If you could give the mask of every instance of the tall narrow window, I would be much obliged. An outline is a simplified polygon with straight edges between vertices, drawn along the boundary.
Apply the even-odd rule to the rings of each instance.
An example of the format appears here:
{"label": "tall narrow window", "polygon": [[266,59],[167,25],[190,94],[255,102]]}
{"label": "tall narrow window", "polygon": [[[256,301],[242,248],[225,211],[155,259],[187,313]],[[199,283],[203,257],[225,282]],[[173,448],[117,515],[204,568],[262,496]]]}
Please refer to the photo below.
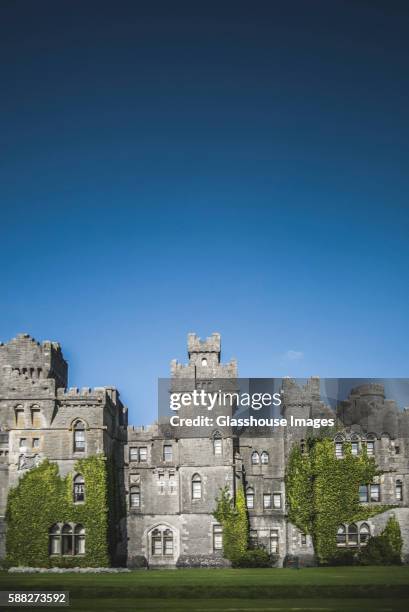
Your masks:
{"label": "tall narrow window", "polygon": [[214,455],[220,456],[221,454],[222,456],[222,438],[219,436],[215,436],[213,439],[213,445]]}
{"label": "tall narrow window", "polygon": [[170,494],[174,494],[176,490],[176,483],[175,474],[173,473],[169,473],[169,484]]}
{"label": "tall narrow window", "polygon": [[249,487],[246,492],[246,504],[248,509],[250,509],[254,508],[254,489],[250,487]]}
{"label": "tall narrow window", "polygon": [[359,441],[355,438],[354,437],[351,441],[351,451],[353,456],[357,456],[359,453]]}
{"label": "tall narrow window", "polygon": [[278,529],[274,529],[270,530],[270,552],[273,554],[278,554],[279,550],[279,533]]}
{"label": "tall narrow window", "polygon": [[83,526],[81,525],[76,525],[74,531],[74,554],[76,555],[80,555],[85,554],[85,530]]}
{"label": "tall narrow window", "polygon": [[146,462],[147,460],[147,447],[140,447],[139,450],[139,461],[142,462]]}
{"label": "tall narrow window", "polygon": [[166,529],[163,533],[163,553],[165,556],[169,556],[173,555],[173,533],[170,529]]}
{"label": "tall narrow window", "polygon": [[335,454],[337,458],[342,458],[343,456],[343,443],[340,441],[336,441],[335,444]]}
{"label": "tall narrow window", "polygon": [[130,461],[138,461],[139,459],[139,449],[135,447],[131,447],[129,450],[129,457]]}
{"label": "tall narrow window", "polygon": [[159,473],[158,476],[158,480],[159,492],[160,494],[164,494],[165,488],[165,474],[163,473]]}
{"label": "tall narrow window", "polygon": [[137,486],[132,486],[130,490],[130,508],[135,509],[139,509],[140,507],[140,488]]}
{"label": "tall narrow window", "polygon": [[163,448],[163,458],[165,462],[171,462],[173,457],[171,456],[173,455],[172,450],[172,445],[167,445],[166,443]]}
{"label": "tall narrow window", "polygon": [[358,529],[356,524],[350,524],[348,528],[348,544],[351,546],[356,546],[358,543]]}
{"label": "tall narrow window", "polygon": [[365,484],[361,484],[359,487],[359,501],[362,503],[368,502],[368,486]]}
{"label": "tall narrow window", "polygon": [[370,501],[373,502],[379,502],[380,500],[380,485],[378,484],[371,484],[370,487]]}
{"label": "tall narrow window", "polygon": [[281,493],[274,493],[273,498],[273,505],[275,509],[277,509],[281,508],[282,503],[281,499]]}
{"label": "tall narrow window", "polygon": [[253,451],[251,457],[251,461],[253,465],[259,464],[260,462],[260,460],[259,455],[257,451]]}
{"label": "tall narrow window", "polygon": [[269,456],[268,452],[264,451],[261,454],[261,463],[264,464],[268,464],[269,462]]}
{"label": "tall narrow window", "polygon": [[346,543],[346,528],[344,525],[340,525],[337,530],[336,541],[338,546],[345,545]]}
{"label": "tall narrow window", "polygon": [[369,539],[370,535],[370,531],[369,527],[367,523],[363,523],[360,527],[359,531],[360,537],[360,544],[365,546]]}
{"label": "tall narrow window", "polygon": [[162,534],[160,530],[159,529],[155,529],[152,533],[151,538],[151,545],[152,555],[161,555],[162,553]]}
{"label": "tall narrow window", "polygon": [[24,428],[25,424],[24,415],[24,410],[22,406],[17,406],[15,410],[16,426],[18,428]]}
{"label": "tall narrow window", "polygon": [[300,536],[300,540],[301,546],[306,546],[307,544],[307,537],[305,533],[301,533]]}
{"label": "tall narrow window", "polygon": [[62,555],[73,555],[73,531],[71,525],[65,524],[62,529]]}
{"label": "tall narrow window", "polygon": [[195,500],[201,499],[202,495],[202,483],[201,478],[199,474],[195,474],[192,479],[192,499]]}
{"label": "tall narrow window", "polygon": [[52,555],[61,554],[61,538],[60,527],[55,523],[49,530],[49,554]]}
{"label": "tall narrow window", "polygon": [[222,532],[223,530],[221,525],[213,525],[213,549],[214,551],[218,551],[223,549],[223,536]]}
{"label": "tall narrow window", "polygon": [[401,480],[397,480],[396,482],[395,489],[395,495],[396,501],[400,501],[399,502],[403,500],[403,484]]}
{"label": "tall narrow window", "polygon": [[271,493],[266,493],[264,494],[263,495],[263,508],[266,509],[271,509],[272,505]]}
{"label": "tall narrow window", "polygon": [[26,449],[27,443],[27,439],[25,438],[20,438],[19,443],[19,447],[20,451],[25,451]]}
{"label": "tall narrow window", "polygon": [[77,421],[74,426],[74,452],[81,452],[85,451],[85,427],[83,421]]}
{"label": "tall narrow window", "polygon": [[38,406],[33,406],[31,409],[32,428],[41,428],[42,424],[41,421],[41,414],[40,409]]}
{"label": "tall narrow window", "polygon": [[84,502],[85,500],[85,484],[83,476],[79,474],[75,476],[74,481],[74,503]]}

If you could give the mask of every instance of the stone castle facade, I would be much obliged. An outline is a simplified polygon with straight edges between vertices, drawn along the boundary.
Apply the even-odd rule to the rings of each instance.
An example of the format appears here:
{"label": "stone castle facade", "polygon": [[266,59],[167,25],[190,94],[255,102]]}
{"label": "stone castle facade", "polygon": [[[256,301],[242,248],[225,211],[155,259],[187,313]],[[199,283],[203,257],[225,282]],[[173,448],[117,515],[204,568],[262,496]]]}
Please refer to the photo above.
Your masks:
{"label": "stone castle facade", "polygon": [[[116,389],[110,387],[67,389],[68,367],[57,342],[38,342],[25,333],[0,346],[0,559],[5,553],[5,513],[9,488],[17,484],[20,476],[47,457],[58,464],[61,475],[74,474],[74,502],[83,503],[87,484],[74,470],[76,459],[99,454],[114,458],[117,471],[115,496],[126,500],[126,514],[115,527],[117,534],[114,564],[126,564],[130,567],[221,566],[226,564],[222,554],[222,530],[212,515],[219,490],[227,485],[233,493],[241,483],[245,488],[250,524],[250,541],[276,554],[279,566],[290,556],[297,556],[307,564],[313,563],[314,553],[310,536],[303,534],[287,520],[284,475],[291,445],[307,437],[307,428],[281,429],[267,432],[244,429],[238,432],[229,427],[216,428],[206,437],[185,437],[171,428],[165,430],[157,423],[147,427],[128,426],[127,413]],[[366,444],[368,454],[373,454],[382,473],[373,484],[360,489],[361,503],[392,504],[395,508],[355,525],[341,525],[338,534],[338,546],[363,546],[370,535],[378,535],[391,513],[399,520],[404,541],[403,557],[409,561],[409,411],[401,411],[393,400],[386,399],[382,384],[369,384],[352,389],[347,399],[337,406],[337,416],[345,428],[334,438],[334,452],[341,457],[343,443],[349,440],[356,455]],[[188,334],[188,364],[171,363],[172,385],[189,379],[194,389],[207,388],[213,379],[236,380],[237,362],[222,363],[220,335],[216,333],[204,340]],[[319,378],[312,378],[302,387],[290,379],[283,379],[281,414],[305,418],[326,418],[335,416],[333,410],[321,400]],[[86,528],[84,524],[81,545],[69,554],[82,554],[86,546]]]}

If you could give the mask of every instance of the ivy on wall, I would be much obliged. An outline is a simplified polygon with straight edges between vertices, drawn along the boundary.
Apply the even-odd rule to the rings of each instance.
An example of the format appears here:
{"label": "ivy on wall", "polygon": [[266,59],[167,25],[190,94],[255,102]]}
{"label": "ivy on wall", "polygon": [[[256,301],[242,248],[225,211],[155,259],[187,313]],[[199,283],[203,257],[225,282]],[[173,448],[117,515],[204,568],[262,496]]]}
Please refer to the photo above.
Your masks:
{"label": "ivy on wall", "polygon": [[233,499],[230,494],[228,487],[222,489],[219,496],[216,500],[216,509],[213,515],[223,528],[223,551],[224,557],[232,561],[238,559],[247,551],[248,545],[248,537],[249,527],[244,489],[241,485],[237,491],[235,505]]}
{"label": "ivy on wall", "polygon": [[359,485],[372,483],[374,478],[379,474],[373,457],[368,457],[365,447],[359,456],[352,455],[351,444],[345,442],[343,458],[336,458],[332,439],[311,438],[308,442],[308,452],[303,453],[298,445],[294,446],[290,453],[286,474],[286,491],[289,520],[302,531],[312,536],[315,552],[321,564],[327,561],[337,552],[336,539],[337,529],[340,524],[364,520],[388,509],[392,506],[378,505],[361,505],[359,501]]}
{"label": "ivy on wall", "polygon": [[[66,567],[96,567],[109,565],[108,534],[108,519],[109,515],[108,498],[108,477],[107,462],[103,456],[99,455],[78,460],[75,464],[75,472],[83,475],[85,482],[85,502],[73,504],[73,475],[69,474],[65,478],[61,478],[57,464],[45,460],[37,467],[27,472],[9,492],[6,515],[7,527],[6,550],[8,564],[38,567],[51,567],[55,566]],[[83,525],[86,531],[85,554],[80,556],[49,556],[49,529],[55,523],[69,522]]]}

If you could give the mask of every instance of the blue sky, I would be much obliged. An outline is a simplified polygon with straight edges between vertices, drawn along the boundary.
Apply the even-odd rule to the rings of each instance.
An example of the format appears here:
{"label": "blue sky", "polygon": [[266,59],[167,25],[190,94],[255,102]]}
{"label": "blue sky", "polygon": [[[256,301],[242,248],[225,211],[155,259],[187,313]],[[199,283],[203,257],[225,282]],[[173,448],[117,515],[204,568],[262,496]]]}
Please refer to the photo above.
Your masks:
{"label": "blue sky", "polygon": [[186,360],[186,335],[193,330],[203,337],[215,331],[221,332],[225,359],[237,357],[241,376],[407,377],[409,345],[407,332],[409,193],[408,46],[409,11],[407,3],[314,1],[249,2],[157,3],[148,8],[134,2],[3,2],[0,11],[0,54],[2,93],[0,97],[0,178],[2,285],[0,308],[0,340],[6,341],[20,332],[59,341],[70,364],[70,386],[117,385],[135,424],[150,422],[155,417],[157,376],[168,376],[170,359]]}

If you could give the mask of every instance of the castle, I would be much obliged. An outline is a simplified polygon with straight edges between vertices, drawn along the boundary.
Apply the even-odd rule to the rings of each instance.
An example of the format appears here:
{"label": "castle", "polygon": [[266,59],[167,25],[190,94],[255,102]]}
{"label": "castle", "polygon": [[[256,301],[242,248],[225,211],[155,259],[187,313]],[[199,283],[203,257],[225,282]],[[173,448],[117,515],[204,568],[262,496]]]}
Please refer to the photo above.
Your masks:
{"label": "castle", "polygon": [[[128,426],[127,411],[114,387],[66,389],[68,368],[59,344],[47,341],[40,344],[27,334],[22,334],[5,344],[0,344],[0,558],[5,556],[5,513],[9,488],[17,484],[21,476],[47,458],[59,465],[60,475],[73,474],[73,502],[80,504],[86,502],[87,483],[81,474],[74,473],[77,459],[100,454],[115,458],[116,474],[114,496],[126,501],[126,511],[115,527],[115,547],[112,564],[127,564],[129,568],[146,567],[223,566],[223,531],[213,516],[217,494],[227,485],[233,494],[240,483],[244,485],[250,524],[250,540],[276,554],[279,566],[291,555],[299,556],[306,564],[313,563],[314,553],[310,536],[302,533],[287,520],[284,475],[290,449],[295,442],[301,443],[308,433],[305,428],[254,432],[250,429],[215,428],[209,436],[191,437],[161,428],[158,423],[145,427]],[[339,546],[363,546],[369,536],[380,533],[392,512],[399,522],[404,542],[403,557],[409,561],[409,411],[401,411],[393,400],[386,399],[383,385],[369,384],[351,389],[348,397],[337,406],[337,416],[344,428],[334,439],[334,454],[342,458],[344,441],[351,442],[353,454],[359,454],[364,444],[369,455],[373,455],[382,474],[371,484],[360,489],[361,503],[390,504],[395,508],[353,525],[340,525],[337,540]],[[204,341],[190,333],[188,339],[188,365],[171,362],[171,384],[190,379],[193,389],[205,388],[213,379],[236,380],[237,362],[222,363],[220,334],[213,334]],[[303,386],[290,379],[283,379],[281,414],[307,418],[334,416],[334,411],[321,399],[319,378],[311,378]],[[83,555],[87,548],[87,524],[78,531],[76,545],[61,550],[57,533],[50,534],[50,555]]]}

